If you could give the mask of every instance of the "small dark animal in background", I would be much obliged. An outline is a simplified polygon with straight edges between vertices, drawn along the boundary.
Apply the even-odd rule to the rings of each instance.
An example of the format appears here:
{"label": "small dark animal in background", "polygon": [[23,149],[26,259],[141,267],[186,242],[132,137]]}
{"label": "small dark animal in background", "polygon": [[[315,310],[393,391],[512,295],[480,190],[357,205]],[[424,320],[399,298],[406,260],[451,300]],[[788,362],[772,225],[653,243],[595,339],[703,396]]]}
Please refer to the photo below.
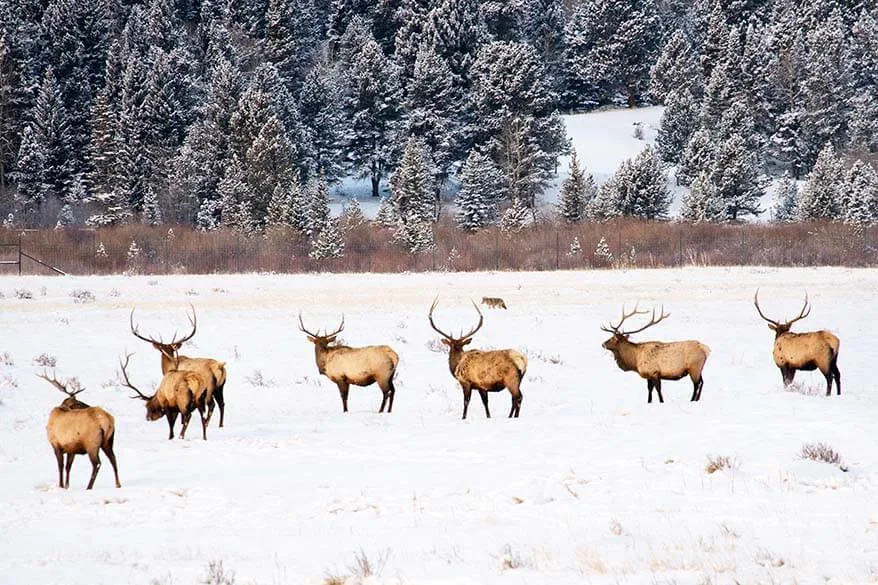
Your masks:
{"label": "small dark animal in background", "polygon": [[503,299],[498,297],[482,297],[481,303],[491,308],[497,308],[508,309]]}

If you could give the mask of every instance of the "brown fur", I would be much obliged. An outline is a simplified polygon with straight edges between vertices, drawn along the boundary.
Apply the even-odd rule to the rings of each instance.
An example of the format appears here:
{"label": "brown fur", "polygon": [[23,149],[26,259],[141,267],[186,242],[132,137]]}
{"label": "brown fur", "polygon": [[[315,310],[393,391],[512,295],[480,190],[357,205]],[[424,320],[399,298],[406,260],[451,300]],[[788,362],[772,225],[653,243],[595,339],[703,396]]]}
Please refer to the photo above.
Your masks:
{"label": "brown fur", "polygon": [[[59,407],[54,407],[50,413],[46,428],[47,437],[56,457],[59,476],[59,488],[69,488],[70,473],[75,456],[79,454],[87,454],[92,464],[92,473],[87,488],[92,490],[101,464],[99,452],[102,449],[110,461],[114,471],[116,487],[121,487],[113,446],[115,434],[115,422],[113,416],[100,407],[93,407],[77,400],[74,396],[83,390],[72,392],[57,380],[43,375],[42,378],[50,382],[68,396]],[[66,482],[64,475],[65,470],[64,459],[66,453]]]}
{"label": "brown fur", "polygon": [[498,308],[507,309],[507,306],[502,298],[494,297],[482,297],[481,303],[491,308]]}
{"label": "brown fur", "polygon": [[344,319],[336,331],[328,335],[317,335],[305,329],[300,316],[300,328],[315,347],[315,360],[320,374],[324,375],[337,385],[343,405],[343,412],[348,412],[348,395],[350,385],[366,387],[376,382],[382,392],[383,398],[378,412],[383,413],[386,405],[388,414],[392,411],[395,388],[393,380],[399,360],[398,354],[389,346],[384,345],[355,348],[342,345],[334,345],[338,334],[344,329]]}
{"label": "brown fur", "polygon": [[648,396],[648,403],[652,402],[653,389],[658,393],[659,401],[663,403],[663,396],[661,390],[661,380],[678,380],[688,375],[693,383],[692,401],[699,401],[703,384],[703,369],[710,352],[709,346],[694,340],[671,342],[659,342],[653,341],[636,343],[629,340],[629,335],[642,331],[669,316],[662,311],[661,315],[656,321],[654,310],[649,324],[635,331],[625,332],[620,329],[625,320],[631,316],[644,313],[636,308],[630,313],[626,314],[623,307],[623,317],[618,325],[602,329],[613,334],[601,347],[611,351],[619,368],[624,371],[634,371],[647,380]]}
{"label": "brown fur", "polygon": [[465,346],[472,342],[472,337],[481,327],[483,319],[478,307],[473,303],[480,317],[478,325],[468,333],[456,338],[441,331],[433,322],[432,315],[438,301],[438,297],[430,308],[429,321],[434,330],[443,336],[442,343],[449,347],[449,369],[462,388],[464,397],[463,420],[467,417],[469,403],[474,389],[478,391],[483,403],[488,419],[490,415],[488,403],[488,392],[495,392],[507,389],[511,396],[511,409],[508,417],[519,417],[522,397],[520,386],[527,369],[527,357],[515,350],[507,349],[487,351],[475,350],[464,350]]}
{"label": "brown fur", "polygon": [[801,333],[792,333],[790,330],[793,323],[808,316],[810,312],[807,295],[802,309],[798,317],[786,322],[775,321],[766,317],[758,305],[758,290],[754,297],[754,303],[760,316],[768,322],[768,328],[775,332],[775,340],[773,350],[773,358],[781,373],[784,385],[789,386],[793,381],[797,370],[811,371],[817,369],[823,374],[827,382],[826,396],[830,396],[833,378],[836,383],[837,395],[841,394],[840,381],[841,375],[837,365],[840,343],[838,337],[826,330]]}
{"label": "brown fur", "polygon": [[201,418],[203,433],[203,439],[207,440],[206,431],[209,420],[205,415],[205,409],[211,409],[213,398],[203,382],[202,377],[193,372],[177,370],[172,370],[165,374],[154,394],[150,396],[145,395],[129,381],[126,370],[130,354],[122,365],[122,371],[125,385],[138,393],[132,398],[139,398],[145,401],[147,421],[154,421],[166,416],[169,426],[169,440],[174,439],[174,427],[178,414],[182,419],[182,426],[179,437],[183,440],[191,418],[192,412],[197,409]]}

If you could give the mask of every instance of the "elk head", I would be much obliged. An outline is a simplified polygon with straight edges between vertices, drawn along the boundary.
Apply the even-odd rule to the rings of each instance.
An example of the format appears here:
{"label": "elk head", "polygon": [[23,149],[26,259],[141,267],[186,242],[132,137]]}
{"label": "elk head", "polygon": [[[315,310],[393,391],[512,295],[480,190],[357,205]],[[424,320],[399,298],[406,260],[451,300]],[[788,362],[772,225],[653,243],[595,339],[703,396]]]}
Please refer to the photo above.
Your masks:
{"label": "elk head", "polygon": [[461,332],[461,334],[456,337],[443,331],[437,327],[433,319],[433,314],[438,302],[438,295],[434,300],[428,314],[429,323],[434,330],[442,336],[442,343],[448,346],[451,354],[457,354],[463,351],[463,348],[471,342],[474,335],[483,326],[483,316],[475,302],[471,301],[479,316],[479,321],[470,331],[465,333]]}
{"label": "elk head", "polygon": [[790,331],[791,326],[797,321],[802,319],[808,316],[810,312],[810,307],[807,294],[806,292],[803,306],[798,316],[788,321],[782,323],[778,321],[770,319],[764,315],[758,303],[758,288],[754,296],[754,304],[759,314],[764,320],[768,322],[768,328],[776,332],[776,336],[779,336]]}
{"label": "elk head", "polygon": [[319,348],[325,349],[335,342],[337,337],[344,330],[344,315],[342,315],[341,321],[339,327],[331,333],[325,333],[322,335],[317,332],[312,332],[306,329],[303,322],[301,311],[300,311],[298,316],[299,324],[299,329],[306,334],[309,341]]}
{"label": "elk head", "polygon": [[147,396],[131,383],[127,373],[127,367],[132,354],[126,354],[124,364],[120,358],[121,374],[124,380],[123,385],[135,391],[136,395],[129,397],[133,399],[140,399],[146,402],[147,415],[146,416],[147,420],[154,421],[162,417],[165,413],[163,408],[159,405],[155,395],[151,396]]}
{"label": "elk head", "polygon": [[628,337],[633,334],[641,332],[650,327],[657,324],[666,318],[671,315],[665,313],[662,305],[660,315],[657,319],[653,308],[650,322],[637,329],[627,331],[623,331],[621,328],[624,322],[629,318],[636,315],[647,314],[651,311],[643,310],[638,310],[637,304],[632,311],[627,313],[623,304],[622,311],[622,316],[618,324],[614,325],[611,322],[607,327],[601,326],[600,329],[613,335],[603,343],[602,347],[615,353],[621,344],[628,341]]}
{"label": "elk head", "polygon": [[192,315],[186,314],[192,328],[191,332],[187,335],[177,340],[176,331],[173,339],[169,342],[164,342],[160,337],[158,340],[140,334],[133,321],[134,309],[130,312],[130,326],[132,334],[139,339],[148,342],[166,358],[173,363],[175,370],[178,365],[178,353],[183,344],[189,340],[195,335],[197,327],[197,320],[194,307],[190,305],[192,311]]}
{"label": "elk head", "polygon": [[[54,375],[50,378],[44,373],[37,376],[45,380],[62,392],[68,396],[62,403],[61,408],[78,409],[88,408],[90,406],[76,399],[77,395],[86,389],[78,387],[78,384],[69,380],[65,383],[60,382]],[[70,390],[69,386],[77,386],[76,390]]]}

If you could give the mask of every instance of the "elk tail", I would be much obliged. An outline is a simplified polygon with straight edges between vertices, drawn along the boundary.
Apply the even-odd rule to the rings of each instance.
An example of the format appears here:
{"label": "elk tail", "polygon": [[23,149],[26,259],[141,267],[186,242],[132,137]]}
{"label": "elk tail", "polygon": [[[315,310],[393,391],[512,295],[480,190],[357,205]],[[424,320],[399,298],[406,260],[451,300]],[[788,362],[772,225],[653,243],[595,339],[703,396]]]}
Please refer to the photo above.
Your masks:
{"label": "elk tail", "polygon": [[225,362],[215,362],[210,364],[210,369],[213,374],[216,381],[216,386],[221,387],[225,384],[226,380],[226,373]]}
{"label": "elk tail", "polygon": [[510,356],[519,373],[520,377],[524,378],[527,368],[527,360],[526,356],[516,351],[515,352],[511,352]]}
{"label": "elk tail", "polygon": [[704,344],[699,342],[699,345],[705,355],[705,358],[709,356],[711,351],[709,347],[708,346]]}

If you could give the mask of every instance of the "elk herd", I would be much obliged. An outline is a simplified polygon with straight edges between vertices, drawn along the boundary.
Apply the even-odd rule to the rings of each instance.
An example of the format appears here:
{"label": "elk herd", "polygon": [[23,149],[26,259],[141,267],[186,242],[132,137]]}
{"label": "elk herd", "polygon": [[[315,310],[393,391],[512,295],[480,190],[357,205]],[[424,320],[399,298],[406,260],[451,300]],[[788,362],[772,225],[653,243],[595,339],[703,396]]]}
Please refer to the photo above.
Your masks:
{"label": "elk herd", "polygon": [[[199,411],[204,441],[215,406],[219,406],[219,427],[224,427],[226,369],[224,362],[208,358],[197,358],[180,355],[179,350],[196,334],[197,322],[194,308],[188,318],[192,330],[180,339],[176,336],[169,342],[142,335],[134,321],[134,308],[129,315],[130,330],[135,337],[149,344],[160,353],[162,378],[155,391],[142,391],[131,380],[127,371],[132,353],[120,360],[121,385],[133,391],[131,398],[144,401],[148,422],[166,418],[169,429],[168,439],[173,439],[176,420],[181,417],[180,439],[184,438],[193,413]],[[700,400],[704,382],[703,371],[711,348],[696,340],[668,342],[651,341],[633,342],[630,337],[658,324],[670,316],[662,306],[657,317],[655,310],[640,310],[636,307],[627,313],[623,305],[619,323],[599,327],[612,335],[601,346],[611,352],[620,370],[634,372],[647,381],[648,403],[653,402],[653,391],[663,403],[662,381],[689,377],[693,385],[691,401]],[[448,347],[448,369],[463,391],[462,419],[466,419],[473,390],[477,390],[489,419],[488,393],[508,390],[511,398],[509,417],[519,417],[522,403],[522,381],[527,370],[528,357],[514,349],[487,350],[465,349],[484,324],[484,316],[473,301],[479,322],[467,332],[455,336],[440,329],[433,320],[438,301],[438,295],[427,312],[429,326],[441,336],[441,343]],[[50,411],[46,434],[57,461],[60,487],[68,489],[71,466],[76,455],[87,454],[92,464],[92,472],[87,489],[92,489],[101,464],[99,451],[103,451],[113,467],[116,487],[121,487],[114,450],[115,418],[103,408],[82,403],[77,397],[84,389],[49,376],[44,372],[40,377],[65,394],[64,402]],[[348,411],[349,387],[377,384],[383,395],[378,413],[392,412],[395,392],[394,379],[399,361],[399,355],[388,345],[351,347],[337,343],[337,338],[344,329],[344,316],[336,329],[322,333],[307,330],[300,311],[298,316],[299,328],[313,345],[318,372],[337,384],[344,412]],[[767,318],[759,305],[757,290],[753,298],[756,311],[775,334],[773,356],[786,387],[792,383],[797,370],[820,370],[827,382],[826,396],[830,396],[834,379],[837,393],[841,393],[838,364],[839,339],[827,330],[792,334],[790,326],[809,315],[810,305],[806,294],[802,309],[794,319],[783,322]],[[622,329],[628,320],[641,315],[650,315],[648,322],[634,329]]]}

